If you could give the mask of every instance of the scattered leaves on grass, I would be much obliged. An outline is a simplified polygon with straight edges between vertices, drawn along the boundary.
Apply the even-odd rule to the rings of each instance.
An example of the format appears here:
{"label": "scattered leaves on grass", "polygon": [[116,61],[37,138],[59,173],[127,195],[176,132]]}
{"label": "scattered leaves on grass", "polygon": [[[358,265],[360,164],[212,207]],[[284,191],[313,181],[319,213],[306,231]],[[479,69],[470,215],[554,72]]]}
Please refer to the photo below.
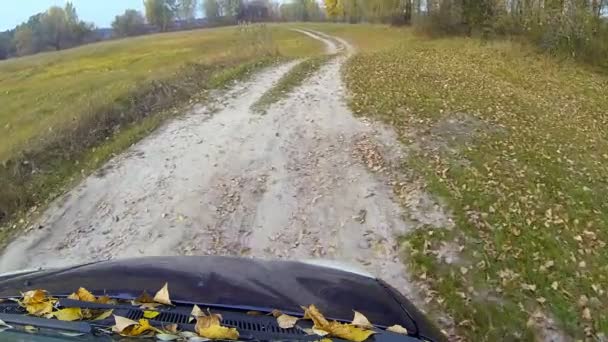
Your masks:
{"label": "scattered leaves on grass", "polygon": [[165,283],[163,287],[155,294],[154,298],[153,298],[155,302],[168,305],[172,305],[169,294],[168,285],[168,283]]}

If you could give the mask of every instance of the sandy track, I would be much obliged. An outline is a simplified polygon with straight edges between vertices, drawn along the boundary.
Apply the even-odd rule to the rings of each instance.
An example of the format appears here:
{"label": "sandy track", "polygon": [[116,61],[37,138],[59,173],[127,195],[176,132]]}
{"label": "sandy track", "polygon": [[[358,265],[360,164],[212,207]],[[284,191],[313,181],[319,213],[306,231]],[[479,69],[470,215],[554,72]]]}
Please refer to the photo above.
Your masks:
{"label": "sandy track", "polygon": [[169,123],[116,158],[51,205],[29,232],[10,243],[0,261],[0,270],[56,266],[105,259],[157,255],[235,255],[303,260],[319,258],[357,265],[393,284],[406,294],[409,289],[395,236],[413,228],[408,218],[415,217],[417,222],[443,225],[446,218],[422,193],[411,196],[414,202],[406,213],[397,203],[393,195],[391,169],[405,156],[393,132],[379,124],[362,121],[353,117],[344,103],[345,90],[341,82],[340,69],[351,49],[345,42],[314,32],[305,33],[328,44],[328,52],[346,51],[327,64],[286,99],[272,106],[265,115],[254,114],[249,107],[295,64],[287,64],[262,72],[249,82],[238,84],[218,101],[222,109],[213,112],[202,106],[195,106],[184,116]]}

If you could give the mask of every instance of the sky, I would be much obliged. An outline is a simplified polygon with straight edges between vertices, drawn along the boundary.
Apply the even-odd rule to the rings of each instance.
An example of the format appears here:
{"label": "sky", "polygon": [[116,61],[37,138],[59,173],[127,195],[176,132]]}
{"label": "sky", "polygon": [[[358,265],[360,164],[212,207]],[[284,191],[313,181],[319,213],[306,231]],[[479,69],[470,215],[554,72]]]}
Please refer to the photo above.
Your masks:
{"label": "sky", "polygon": [[[124,10],[130,8],[143,11],[143,0],[72,0],[80,19],[88,22],[92,22],[99,27],[109,27],[115,16],[124,12]],[[66,0],[28,0],[8,1],[4,0],[0,6],[0,31],[4,31],[13,28],[22,22],[27,21],[30,16],[46,10],[50,7],[56,5],[64,7]]]}

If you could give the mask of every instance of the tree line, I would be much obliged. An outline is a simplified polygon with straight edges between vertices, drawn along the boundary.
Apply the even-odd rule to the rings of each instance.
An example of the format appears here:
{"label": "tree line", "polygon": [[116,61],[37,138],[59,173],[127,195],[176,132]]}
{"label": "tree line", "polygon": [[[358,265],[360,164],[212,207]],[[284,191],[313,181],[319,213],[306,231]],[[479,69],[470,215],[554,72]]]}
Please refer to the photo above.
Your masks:
{"label": "tree line", "polygon": [[85,43],[91,39],[91,34],[94,28],[92,24],[79,20],[76,10],[72,3],[68,2],[64,7],[53,6],[43,13],[40,13],[30,17],[28,21],[21,24],[11,30],[0,33],[0,59],[4,59],[10,56],[19,55],[25,55],[43,51],[64,49]]}
{"label": "tree line", "polygon": [[542,49],[555,54],[565,54],[592,64],[608,66],[608,0],[323,0],[329,20],[355,23],[364,22],[373,22],[405,25],[410,23],[418,30],[431,35],[464,35],[488,38],[504,36],[513,37],[521,37],[531,41]]}
{"label": "tree line", "polygon": [[[228,25],[243,21],[249,22],[262,21],[319,21],[326,17],[317,0],[293,0],[288,2],[275,0],[143,0],[144,9],[143,13],[134,9],[127,9],[124,13],[117,15],[111,24],[112,37],[124,37],[191,27]],[[73,3],[67,2],[64,7],[53,6],[44,12],[33,15],[27,21],[10,30],[0,33],[0,59],[31,54],[46,51],[59,50],[107,38],[97,34],[95,25],[79,20]],[[198,13],[203,13],[205,19],[203,23],[195,21]]]}

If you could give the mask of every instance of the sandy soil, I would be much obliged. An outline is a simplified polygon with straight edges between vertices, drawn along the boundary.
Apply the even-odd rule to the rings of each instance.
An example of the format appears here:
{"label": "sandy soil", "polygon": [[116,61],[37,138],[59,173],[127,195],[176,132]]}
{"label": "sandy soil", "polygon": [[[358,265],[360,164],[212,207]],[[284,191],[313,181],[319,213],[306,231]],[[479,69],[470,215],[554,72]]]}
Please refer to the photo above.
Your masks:
{"label": "sandy soil", "polygon": [[341,81],[340,68],[352,50],[345,42],[316,32],[302,32],[327,44],[328,53],[340,53],[287,98],[270,107],[265,115],[254,114],[249,107],[296,63],[287,64],[261,72],[250,81],[238,84],[219,98],[213,108],[197,105],[182,117],[170,122],[86,179],[79,185],[52,204],[30,231],[12,242],[0,260],[0,271],[37,267],[57,266],[104,259],[159,255],[232,255],[272,258],[333,260],[354,265],[386,280],[405,293],[411,292],[395,236],[414,228],[416,224],[448,225],[449,221],[440,209],[418,188],[412,186],[405,209],[397,203],[393,190],[396,180],[392,171],[406,155],[390,128],[353,117],[345,103],[345,89]]}

